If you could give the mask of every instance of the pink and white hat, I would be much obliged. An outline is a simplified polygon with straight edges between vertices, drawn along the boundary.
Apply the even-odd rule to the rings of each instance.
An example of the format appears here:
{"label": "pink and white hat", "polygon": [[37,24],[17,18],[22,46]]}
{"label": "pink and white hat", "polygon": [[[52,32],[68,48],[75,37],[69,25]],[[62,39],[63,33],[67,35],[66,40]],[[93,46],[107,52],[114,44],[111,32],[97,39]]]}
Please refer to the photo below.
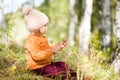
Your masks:
{"label": "pink and white hat", "polygon": [[32,8],[32,6],[28,5],[30,6],[26,6],[23,8],[23,12],[25,19],[26,24],[29,31],[34,31],[41,28],[43,26],[49,22],[49,20],[46,14],[44,14],[44,13]]}

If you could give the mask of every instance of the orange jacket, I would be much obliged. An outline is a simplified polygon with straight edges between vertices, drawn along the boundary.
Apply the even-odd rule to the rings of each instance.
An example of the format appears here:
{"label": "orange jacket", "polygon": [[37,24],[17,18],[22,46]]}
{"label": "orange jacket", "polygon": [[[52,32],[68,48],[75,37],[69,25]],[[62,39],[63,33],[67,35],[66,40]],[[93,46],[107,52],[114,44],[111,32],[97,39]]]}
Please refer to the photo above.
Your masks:
{"label": "orange jacket", "polygon": [[27,64],[27,68],[31,70],[34,69],[40,68],[50,64],[51,62],[51,57],[53,53],[52,49],[49,45],[48,41],[46,37],[42,35],[39,36],[32,33],[31,33],[28,38],[25,44],[26,56]]}

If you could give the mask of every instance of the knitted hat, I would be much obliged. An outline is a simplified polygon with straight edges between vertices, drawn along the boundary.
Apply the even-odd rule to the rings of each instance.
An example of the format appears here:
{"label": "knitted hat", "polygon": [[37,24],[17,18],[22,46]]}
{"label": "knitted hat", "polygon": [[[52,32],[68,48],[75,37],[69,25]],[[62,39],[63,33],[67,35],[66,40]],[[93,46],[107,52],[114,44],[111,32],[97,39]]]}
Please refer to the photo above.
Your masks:
{"label": "knitted hat", "polygon": [[23,8],[23,12],[25,19],[26,24],[29,31],[34,31],[38,29],[49,22],[49,19],[48,18],[44,13],[32,8],[32,6],[26,6]]}

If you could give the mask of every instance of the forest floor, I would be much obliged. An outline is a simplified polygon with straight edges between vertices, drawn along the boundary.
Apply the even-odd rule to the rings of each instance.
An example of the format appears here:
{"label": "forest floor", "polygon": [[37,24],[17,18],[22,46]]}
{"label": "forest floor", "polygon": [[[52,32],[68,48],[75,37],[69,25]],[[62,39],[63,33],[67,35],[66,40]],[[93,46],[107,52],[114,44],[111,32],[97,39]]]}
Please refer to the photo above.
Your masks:
{"label": "forest floor", "polygon": [[[103,62],[104,57],[102,57],[99,55],[90,55],[88,59],[88,57],[83,57],[82,55],[78,55],[78,52],[74,49],[68,49],[68,48],[66,49],[61,52],[63,54],[57,54],[51,58],[54,60],[52,61],[56,61],[60,60],[64,61],[70,65],[70,67],[71,67],[76,70],[76,72],[80,75],[78,75],[77,79],[82,80],[120,80],[120,75],[118,74],[119,75],[114,74],[113,69],[110,67],[109,63],[105,62]],[[13,48],[9,49],[1,49],[0,54],[0,80],[43,80],[47,79],[41,76],[38,76],[26,69],[25,57],[25,53],[24,49],[16,49]],[[57,79],[55,80],[59,80],[61,79]]]}

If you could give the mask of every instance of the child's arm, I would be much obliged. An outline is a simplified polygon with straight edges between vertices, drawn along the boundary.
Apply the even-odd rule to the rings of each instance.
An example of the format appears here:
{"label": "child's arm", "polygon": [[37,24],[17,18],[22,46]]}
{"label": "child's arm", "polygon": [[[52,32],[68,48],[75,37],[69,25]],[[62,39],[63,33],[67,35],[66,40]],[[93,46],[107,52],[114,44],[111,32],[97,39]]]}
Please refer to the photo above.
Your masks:
{"label": "child's arm", "polygon": [[52,48],[50,48],[43,50],[31,49],[28,50],[31,56],[34,60],[45,60],[51,57],[53,54]]}
{"label": "child's arm", "polygon": [[49,47],[48,49],[42,50],[36,50],[38,49],[34,47],[30,49],[29,50],[33,59],[36,60],[44,60],[50,58],[53,54],[58,52],[63,49],[66,45],[67,44],[66,40],[63,40],[63,41],[59,43],[55,46],[53,47]]}
{"label": "child's arm", "polygon": [[[57,46],[50,47],[44,50],[40,50],[39,46],[38,48],[39,44],[38,45],[33,42],[31,42],[32,40],[28,40],[25,45],[26,48],[26,52],[29,53],[34,60],[45,60],[51,57],[53,54],[58,52],[63,49],[66,45],[66,41],[64,40],[56,45]],[[31,38],[33,39],[35,38]],[[33,40],[33,41],[34,41],[35,40]]]}

